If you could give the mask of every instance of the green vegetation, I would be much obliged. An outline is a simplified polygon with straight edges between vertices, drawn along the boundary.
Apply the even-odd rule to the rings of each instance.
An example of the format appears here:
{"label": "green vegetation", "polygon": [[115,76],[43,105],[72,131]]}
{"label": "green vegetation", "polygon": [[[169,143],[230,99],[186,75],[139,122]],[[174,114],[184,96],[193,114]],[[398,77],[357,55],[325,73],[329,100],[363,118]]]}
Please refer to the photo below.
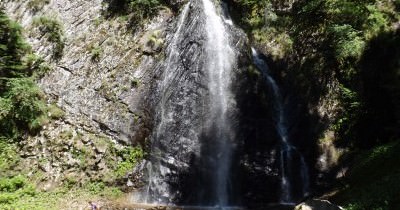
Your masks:
{"label": "green vegetation", "polygon": [[7,142],[3,139],[0,139],[0,177],[3,177],[8,175],[12,173],[12,170],[16,170],[16,166],[20,159],[19,155],[16,153],[17,149],[15,145]]}
{"label": "green vegetation", "polygon": [[28,8],[30,8],[33,12],[37,12],[41,10],[45,5],[50,3],[50,0],[30,0],[28,3]]}
{"label": "green vegetation", "polygon": [[101,56],[103,52],[103,49],[99,46],[92,46],[90,50],[91,57],[92,61],[96,61],[97,62],[99,61]]}
{"label": "green vegetation", "polygon": [[354,166],[350,171],[343,181],[347,186],[343,191],[338,193],[335,197],[337,201],[346,206],[348,210],[361,210],[365,209],[372,210],[383,210],[398,209],[400,206],[400,198],[398,195],[398,186],[400,186],[400,169],[397,167],[400,163],[400,142],[392,142],[361,153],[354,160]]}
{"label": "green vegetation", "polygon": [[134,78],[132,79],[131,80],[131,87],[136,88],[140,85],[140,80],[138,78]]}
{"label": "green vegetation", "polygon": [[158,0],[111,0],[107,3],[109,3],[109,8],[112,12],[129,13],[138,13],[134,16],[143,18],[146,17],[152,13],[156,12],[162,4],[162,1]]}
{"label": "green vegetation", "polygon": [[400,118],[398,98],[400,94],[399,67],[398,61],[400,57],[399,46],[399,30],[392,27],[400,21],[400,14],[398,4],[388,0],[373,1],[367,0],[360,1],[348,0],[322,0],[300,1],[294,3],[292,7],[284,6],[286,2],[265,0],[258,1],[248,0],[232,0],[231,4],[237,12],[236,20],[243,26],[256,46],[260,48],[278,62],[285,61],[289,65],[288,77],[296,90],[300,93],[308,93],[305,100],[312,104],[317,104],[321,96],[332,90],[327,88],[329,82],[336,81],[340,84],[337,93],[340,108],[336,122],[333,126],[339,139],[338,143],[344,146],[368,148],[397,138],[398,134],[394,130],[399,127]]}
{"label": "green vegetation", "polygon": [[161,38],[160,37],[161,35],[159,30],[156,30],[152,32],[148,39],[147,45],[153,48],[160,48],[160,47],[164,42],[165,41]]}
{"label": "green vegetation", "polygon": [[132,26],[140,26],[144,24],[147,20],[157,15],[158,10],[163,9],[161,8],[166,8],[167,4],[164,0],[105,0],[108,4],[108,9],[105,14],[108,16],[116,16],[114,15],[122,16],[128,18],[129,16],[129,24]]}
{"label": "green vegetation", "polygon": [[109,199],[115,199],[123,194],[118,188],[110,187],[101,182],[91,182],[82,187],[77,188],[72,185],[61,187],[49,192],[40,191],[27,177],[20,175],[11,177],[4,177],[0,178],[0,209],[10,210],[13,209],[33,209],[37,210],[62,209],[66,198],[72,199],[85,205],[88,200],[94,200],[99,198],[99,196]]}
{"label": "green vegetation", "polygon": [[[315,107],[325,95],[334,96],[338,103],[335,122],[330,126],[335,132],[334,144],[339,147],[344,147],[351,151],[351,156],[357,157],[350,171],[349,180],[343,180],[349,187],[340,190],[336,202],[346,205],[350,209],[400,209],[400,203],[396,186],[400,186],[398,179],[400,175],[395,166],[399,165],[400,113],[400,32],[398,25],[400,18],[399,1],[379,0],[305,0],[296,1],[291,8],[286,1],[260,0],[231,0],[230,3],[235,11],[235,19],[247,32],[254,45],[264,52],[277,63],[287,63],[286,80],[309,107]],[[331,87],[333,81],[336,88]]]}
{"label": "green vegetation", "polygon": [[50,104],[47,109],[48,112],[48,116],[52,119],[57,119],[64,118],[65,114],[66,113],[55,104]]}
{"label": "green vegetation", "polygon": [[0,65],[0,135],[1,139],[16,140],[27,132],[33,133],[39,129],[46,116],[46,107],[44,101],[44,96],[32,78],[33,72],[41,69],[31,61],[30,47],[24,42],[21,32],[21,27],[16,23],[9,20],[4,13],[0,11],[0,58],[2,61]]}
{"label": "green vegetation", "polygon": [[53,58],[57,59],[61,57],[65,46],[64,30],[62,24],[57,20],[53,18],[45,16],[40,16],[42,17],[37,18],[33,21],[33,25],[39,28],[39,30],[42,34],[42,35],[46,37],[48,41],[54,43],[53,50]]}
{"label": "green vegetation", "polygon": [[138,162],[143,159],[145,154],[141,147],[129,147],[122,150],[118,151],[117,152],[118,156],[122,157],[123,161],[118,164],[115,169],[115,175],[117,178],[121,178],[124,176],[135,167]]}
{"label": "green vegetation", "polygon": [[104,182],[88,182],[84,187],[84,189],[88,191],[91,195],[97,195],[112,198],[117,198],[121,196],[122,194],[121,190],[115,187],[111,187],[107,186],[106,185]]}
{"label": "green vegetation", "polygon": [[30,197],[35,196],[36,192],[33,186],[34,185],[29,184],[26,178],[20,175],[9,178],[0,178],[0,206],[4,209],[14,209],[17,207],[13,205],[16,204],[14,203],[23,197],[29,196]]}
{"label": "green vegetation", "polygon": [[33,77],[37,79],[41,78],[49,72],[50,72],[52,68],[51,68],[47,62],[45,62],[43,58],[34,54],[27,54],[23,59],[24,62],[29,70],[34,72],[31,73]]}
{"label": "green vegetation", "polygon": [[292,53],[293,43],[293,37],[289,36],[290,29],[289,25],[291,20],[289,14],[278,15],[274,10],[275,8],[274,1],[266,0],[233,0],[232,5],[237,12],[233,13],[234,18],[238,21],[242,28],[248,33],[250,38],[256,43],[259,48],[264,48],[269,50],[271,56],[276,59],[281,59],[291,53]]}
{"label": "green vegetation", "polygon": [[[40,178],[40,172],[34,172],[31,178],[26,177],[27,172],[19,153],[20,149],[18,145],[23,145],[27,135],[36,133],[41,127],[52,119],[63,118],[64,112],[54,104],[46,106],[44,99],[44,95],[34,82],[50,69],[41,58],[31,53],[31,48],[23,40],[21,27],[16,23],[12,21],[0,10],[0,122],[0,209],[60,209],[57,205],[68,192],[64,189],[59,189],[53,192],[42,192],[35,188],[35,180]],[[114,188],[105,187],[103,192],[115,192]],[[83,189],[81,194],[89,194],[89,189]]]}

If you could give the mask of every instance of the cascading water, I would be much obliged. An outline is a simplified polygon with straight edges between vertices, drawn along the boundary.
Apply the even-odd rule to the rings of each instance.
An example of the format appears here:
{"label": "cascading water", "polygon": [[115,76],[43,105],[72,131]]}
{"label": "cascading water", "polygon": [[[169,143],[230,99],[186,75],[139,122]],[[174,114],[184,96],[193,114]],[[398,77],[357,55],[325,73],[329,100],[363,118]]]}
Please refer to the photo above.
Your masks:
{"label": "cascading water", "polygon": [[216,149],[214,157],[214,161],[215,174],[213,174],[215,181],[215,193],[214,204],[221,206],[228,206],[229,184],[229,173],[231,165],[232,148],[234,135],[228,116],[228,112],[234,105],[232,94],[230,91],[230,87],[232,68],[235,61],[235,55],[233,50],[230,45],[222,18],[216,12],[216,8],[210,0],[203,0],[204,11],[206,16],[206,21],[207,39],[206,43],[207,61],[207,67],[210,80],[208,84],[211,96],[210,98],[211,104],[210,109],[211,117],[207,123],[210,130],[215,130],[214,140]]}
{"label": "cascading water", "polygon": [[[276,82],[269,73],[268,66],[259,53],[252,47],[253,62],[261,72],[267,84],[271,89],[273,93],[275,116],[275,125],[281,141],[280,158],[281,184],[281,190],[280,203],[294,203],[298,199],[307,195],[309,191],[309,176],[308,167],[303,156],[291,142],[289,139],[288,124],[285,114],[285,107],[283,103],[283,98],[280,90]],[[295,182],[300,182],[301,188],[300,193],[296,193],[293,184]],[[299,175],[292,169],[296,168],[300,171]]]}
{"label": "cascading water", "polygon": [[[235,102],[231,89],[231,79],[236,59],[235,53],[230,44],[229,34],[226,30],[227,23],[217,13],[217,7],[209,0],[195,1],[188,3],[183,9],[177,23],[175,33],[168,41],[167,58],[163,65],[159,67],[163,72],[162,80],[158,87],[160,98],[157,109],[156,126],[152,136],[151,153],[150,161],[146,167],[148,183],[139,197],[134,200],[138,202],[170,204],[181,203],[192,205],[223,206],[230,205],[231,180],[230,179],[235,133],[230,122],[234,116]],[[192,182],[201,182],[194,186],[190,186],[191,198],[185,198],[182,188],[181,178],[186,173],[194,173],[198,178]],[[190,181],[187,185],[194,185]],[[191,200],[186,202],[181,199]]]}
{"label": "cascading water", "polygon": [[[167,36],[166,59],[156,66],[161,75],[161,79],[157,86],[156,98],[160,100],[157,103],[154,129],[151,138],[151,151],[149,160],[145,166],[144,172],[148,181],[135,202],[154,203],[172,205],[187,205],[204,206],[199,209],[211,206],[226,209],[230,206],[240,204],[240,190],[241,180],[233,180],[241,177],[234,175],[239,165],[247,170],[253,164],[242,164],[239,160],[240,154],[235,145],[244,143],[237,137],[238,119],[236,98],[239,90],[241,94],[248,93],[246,89],[240,90],[242,83],[235,84],[231,82],[239,75],[245,75],[245,69],[249,64],[250,59],[246,60],[245,35],[235,28],[227,12],[222,6],[214,4],[212,0],[191,0],[184,6],[174,28],[174,33]],[[278,85],[269,74],[267,65],[258,53],[253,49],[253,61],[263,74],[266,83],[271,89],[273,93],[275,113],[275,126],[280,138],[281,146],[280,152],[281,194],[280,199],[281,203],[291,203],[297,201],[308,192],[308,170],[304,158],[291,141],[286,120],[286,111]],[[266,161],[266,169],[272,167],[272,161]],[[261,171],[257,168],[246,172]]]}

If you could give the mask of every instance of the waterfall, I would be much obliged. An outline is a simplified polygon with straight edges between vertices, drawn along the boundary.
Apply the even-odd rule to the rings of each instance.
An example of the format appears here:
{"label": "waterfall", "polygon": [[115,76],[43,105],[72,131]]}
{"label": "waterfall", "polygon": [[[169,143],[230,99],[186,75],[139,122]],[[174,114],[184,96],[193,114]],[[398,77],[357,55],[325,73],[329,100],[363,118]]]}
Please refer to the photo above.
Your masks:
{"label": "waterfall", "polygon": [[[175,33],[167,38],[166,60],[160,64],[159,68],[162,73],[162,78],[157,87],[160,100],[156,109],[155,128],[151,137],[151,152],[149,160],[145,167],[147,182],[144,188],[134,200],[136,202],[164,204],[172,205],[178,203],[194,205],[221,206],[230,206],[231,182],[231,170],[235,133],[231,123],[235,108],[235,102],[231,89],[231,79],[236,60],[236,56],[229,39],[229,33],[226,28],[231,22],[221,17],[217,11],[218,7],[209,0],[196,1],[191,1],[183,8],[175,27]],[[192,180],[187,183],[191,195],[185,194],[181,177],[191,177]],[[182,201],[184,199],[191,201]]]}
{"label": "waterfall", "polygon": [[[288,124],[285,114],[285,108],[282,95],[278,85],[269,72],[268,66],[259,53],[252,47],[253,62],[261,72],[267,85],[270,87],[273,93],[275,117],[275,125],[281,142],[280,155],[281,186],[281,190],[280,203],[294,203],[296,198],[293,182],[297,181],[301,181],[301,192],[300,194],[301,198],[307,195],[309,190],[309,176],[308,167],[303,156],[297,148],[293,145],[289,139]],[[297,167],[300,172],[299,176],[293,169]]]}
{"label": "waterfall", "polygon": [[235,61],[235,53],[231,47],[228,39],[229,33],[226,32],[223,19],[217,14],[215,6],[210,0],[203,0],[204,12],[206,16],[206,25],[207,37],[206,44],[207,62],[206,66],[209,76],[209,82],[208,86],[210,93],[210,118],[207,124],[209,131],[214,130],[215,153],[212,157],[215,161],[209,162],[216,164],[211,168],[215,168],[214,173],[212,178],[215,182],[214,193],[215,197],[213,201],[215,205],[224,206],[229,205],[229,173],[231,165],[234,133],[228,115],[229,110],[233,108],[234,102],[232,94],[230,90],[230,85],[233,65]]}

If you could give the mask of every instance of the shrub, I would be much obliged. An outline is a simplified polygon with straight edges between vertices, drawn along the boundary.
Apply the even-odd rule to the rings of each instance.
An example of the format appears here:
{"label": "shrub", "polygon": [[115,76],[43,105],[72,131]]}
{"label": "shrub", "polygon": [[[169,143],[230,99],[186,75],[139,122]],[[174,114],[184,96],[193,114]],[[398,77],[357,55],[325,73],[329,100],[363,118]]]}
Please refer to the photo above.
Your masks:
{"label": "shrub", "polygon": [[157,6],[158,8],[161,4],[162,3],[158,0],[129,0],[129,7],[132,11],[133,12],[138,12],[142,13],[142,15],[146,14],[150,14],[157,10]]}
{"label": "shrub", "polygon": [[378,10],[378,8],[374,5],[368,5],[367,8],[369,12],[369,15],[364,24],[365,32],[366,30],[365,35],[366,39],[370,39],[378,34],[383,31],[388,31],[390,28],[390,23],[389,19],[386,14]]}
{"label": "shrub", "polygon": [[0,10],[0,60],[3,62],[0,62],[0,141],[9,140],[15,140],[22,136],[27,131],[32,131],[37,129],[39,120],[44,114],[45,103],[43,101],[43,95],[31,76],[33,71],[36,71],[40,59],[35,55],[30,53],[30,48],[23,40],[21,32],[21,27],[15,22],[9,20],[7,16]]}
{"label": "shrub", "polygon": [[89,182],[86,186],[86,187],[89,191],[90,193],[95,195],[100,193],[103,192],[106,187],[104,183],[102,182]]}
{"label": "shrub", "polygon": [[27,129],[33,132],[38,128],[38,118],[45,114],[45,104],[42,99],[43,99],[43,94],[31,78],[13,78],[7,80],[5,87],[8,91],[2,95],[2,98],[0,98],[0,106],[2,109],[0,119],[0,134],[9,138],[14,139],[20,135],[20,131],[27,130]]}
{"label": "shrub", "polygon": [[64,31],[61,23],[53,18],[48,17],[44,16],[40,16],[42,17],[37,18],[33,21],[33,25],[38,27],[40,32],[46,37],[48,41],[54,43],[53,50],[53,56],[54,58],[58,58],[62,56],[62,53],[65,46]]}
{"label": "shrub", "polygon": [[45,5],[50,3],[50,0],[32,0],[30,1],[29,1],[27,5],[29,9],[30,8],[33,12],[36,12],[42,9]]}
{"label": "shrub", "polygon": [[8,173],[10,169],[14,168],[17,163],[18,163],[19,159],[20,159],[18,155],[16,146],[8,143],[5,139],[0,139],[0,177],[3,177],[4,174]]}
{"label": "shrub", "polygon": [[127,147],[117,152],[118,156],[122,157],[123,161],[118,164],[115,169],[115,175],[119,178],[123,177],[124,176],[130,171],[134,168],[137,163],[144,158],[144,152],[142,148],[138,147]]}
{"label": "shrub", "polygon": [[64,118],[65,114],[64,110],[63,110],[60,108],[55,104],[52,104],[47,107],[47,111],[50,118],[55,119],[57,119]]}
{"label": "shrub", "polygon": [[26,178],[20,175],[10,178],[0,178],[0,192],[14,192],[22,188],[26,185],[27,181]]}
{"label": "shrub", "polygon": [[400,205],[400,201],[398,195],[398,190],[397,186],[400,186],[400,182],[399,178],[400,174],[400,169],[394,166],[400,163],[399,155],[400,149],[400,142],[391,142],[391,143],[380,146],[368,151],[364,151],[357,155],[354,161],[354,165],[349,172],[346,181],[350,187],[346,189],[338,194],[339,201],[346,205],[346,209],[351,210],[361,210],[365,209],[380,210],[399,209]]}
{"label": "shrub", "polygon": [[331,32],[333,35],[333,40],[336,59],[342,64],[346,59],[350,58],[354,58],[355,60],[359,60],[363,52],[365,44],[361,37],[359,36],[360,32],[356,31],[351,25],[344,24],[346,25],[335,25],[331,28]]}
{"label": "shrub", "polygon": [[135,88],[139,86],[140,84],[140,80],[136,78],[132,78],[134,79],[131,79],[131,87]]}
{"label": "shrub", "polygon": [[103,49],[99,46],[94,46],[93,48],[92,46],[90,52],[91,56],[91,60],[94,61],[98,62],[99,61],[101,56],[103,52]]}

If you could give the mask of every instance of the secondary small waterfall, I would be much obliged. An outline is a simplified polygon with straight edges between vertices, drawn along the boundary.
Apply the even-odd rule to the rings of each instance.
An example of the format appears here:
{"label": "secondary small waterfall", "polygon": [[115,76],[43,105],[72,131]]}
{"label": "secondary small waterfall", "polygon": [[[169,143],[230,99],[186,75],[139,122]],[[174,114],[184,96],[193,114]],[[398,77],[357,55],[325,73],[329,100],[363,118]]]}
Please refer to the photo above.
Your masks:
{"label": "secondary small waterfall", "polygon": [[[271,88],[273,94],[275,117],[275,126],[279,136],[281,144],[280,149],[280,159],[281,185],[281,190],[280,203],[293,203],[300,198],[302,198],[309,193],[309,174],[308,167],[302,154],[292,143],[289,138],[288,124],[286,116],[286,111],[281,92],[276,82],[270,74],[268,66],[259,53],[252,47],[253,62],[261,72],[267,85]],[[293,185],[294,182],[299,182],[295,184],[301,185],[299,194]],[[299,171],[294,171],[295,168]]]}

